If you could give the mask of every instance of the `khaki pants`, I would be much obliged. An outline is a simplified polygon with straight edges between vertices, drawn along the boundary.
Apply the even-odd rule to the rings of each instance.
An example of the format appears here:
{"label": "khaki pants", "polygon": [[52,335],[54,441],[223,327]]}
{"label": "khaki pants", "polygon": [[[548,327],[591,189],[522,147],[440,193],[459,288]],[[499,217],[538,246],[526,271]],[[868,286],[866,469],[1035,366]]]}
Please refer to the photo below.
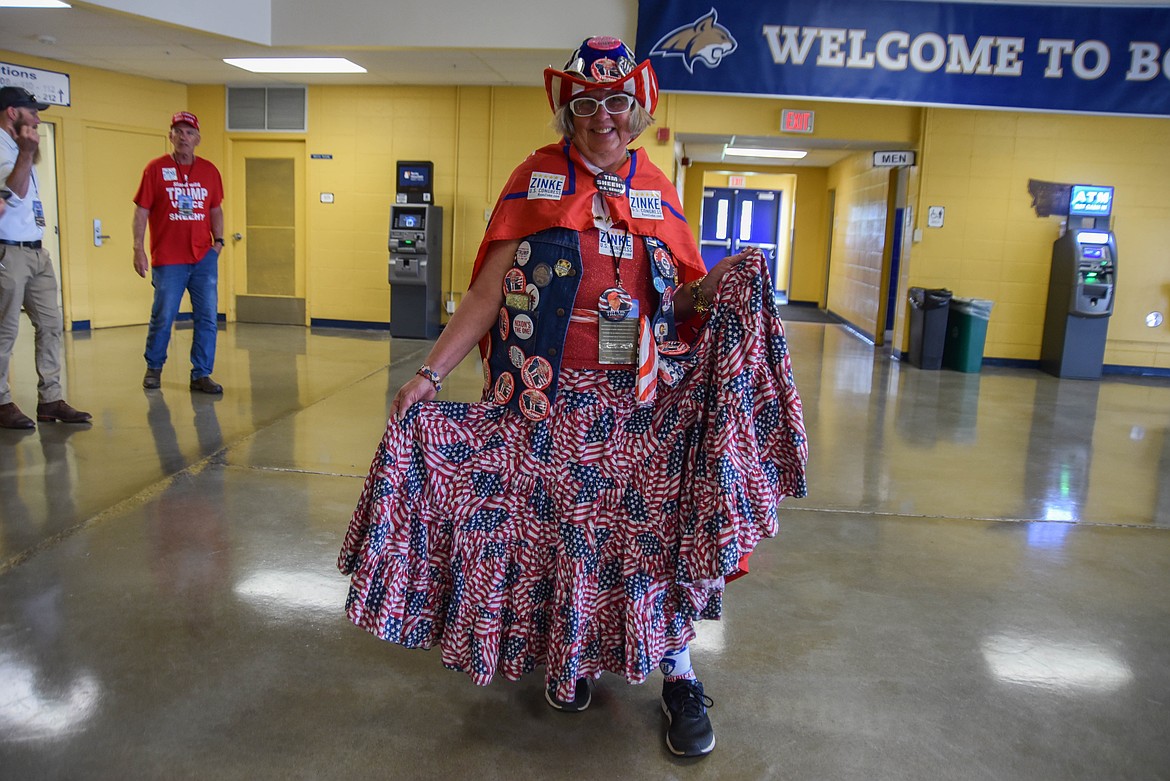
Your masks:
{"label": "khaki pants", "polygon": [[18,332],[21,307],[26,310],[35,330],[35,360],[38,377],[38,402],[45,403],[61,399],[63,394],[60,383],[61,364],[60,359],[63,324],[58,302],[57,285],[50,255],[46,250],[0,244],[0,404],[10,403],[12,399],[9,383],[9,365]]}

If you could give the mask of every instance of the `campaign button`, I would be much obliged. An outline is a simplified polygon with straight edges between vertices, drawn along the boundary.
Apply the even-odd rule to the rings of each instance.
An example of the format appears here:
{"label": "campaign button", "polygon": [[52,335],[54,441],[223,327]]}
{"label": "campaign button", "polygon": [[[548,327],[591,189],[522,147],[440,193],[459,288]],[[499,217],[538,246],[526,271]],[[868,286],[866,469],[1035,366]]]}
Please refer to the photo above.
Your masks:
{"label": "campaign button", "polygon": [[511,346],[509,349],[509,359],[514,366],[519,369],[523,367],[525,362],[526,357],[520,347],[516,346]]}
{"label": "campaign button", "polygon": [[626,190],[625,184],[621,177],[613,173],[603,171],[595,176],[595,185],[598,190],[608,197],[619,197],[625,194]]}
{"label": "campaign button", "polygon": [[516,251],[514,257],[515,265],[519,267],[525,266],[531,258],[531,247],[528,241],[522,241]]}
{"label": "campaign button", "polygon": [[631,295],[622,288],[615,287],[605,290],[599,297],[598,305],[601,316],[606,320],[613,322],[619,322],[625,319],[632,310],[633,302]]}
{"label": "campaign button", "polygon": [[672,287],[668,287],[662,291],[661,304],[661,311],[665,313],[669,313],[673,306],[673,297],[676,289]]}
{"label": "campaign button", "polygon": [[545,287],[551,282],[553,275],[552,268],[547,264],[541,263],[533,269],[532,274],[533,280],[537,286],[541,288]]}
{"label": "campaign button", "polygon": [[497,380],[493,392],[493,399],[496,403],[501,405],[506,404],[510,401],[514,393],[515,387],[515,381],[513,375],[506,373],[502,373]]}
{"label": "campaign button", "polygon": [[572,275],[573,270],[571,262],[566,259],[558,259],[554,266],[554,273],[559,277],[563,277]]}
{"label": "campaign button", "polygon": [[676,356],[686,354],[690,349],[689,345],[681,341],[663,341],[658,346],[658,350],[662,355],[671,356]]}
{"label": "campaign button", "polygon": [[521,413],[531,421],[542,421],[548,417],[550,409],[549,399],[542,391],[530,388],[523,391],[520,397],[519,404]]}
{"label": "campaign button", "polygon": [[656,341],[660,341],[664,340],[668,333],[668,324],[664,321],[660,321],[654,325],[654,333]]}
{"label": "campaign button", "polygon": [[504,294],[520,292],[525,291],[526,279],[524,273],[518,269],[514,268],[508,271],[505,275],[504,282]]}
{"label": "campaign button", "polygon": [[540,292],[536,285],[529,283],[525,290],[529,299],[529,311],[537,309],[540,302]]}
{"label": "campaign button", "polygon": [[518,338],[525,340],[531,338],[534,332],[534,325],[532,320],[528,315],[518,314],[512,321],[512,330]]}
{"label": "campaign button", "polygon": [[675,272],[669,253],[665,250],[660,248],[654,251],[653,255],[656,267],[661,274],[665,277],[673,280]]}
{"label": "campaign button", "polygon": [[526,387],[544,390],[551,384],[552,376],[552,366],[548,360],[540,356],[533,356],[526,360],[521,370],[521,377]]}
{"label": "campaign button", "polygon": [[667,287],[667,282],[664,278],[656,276],[653,280],[653,285],[656,290],[660,293],[664,292]]}
{"label": "campaign button", "polygon": [[500,309],[498,327],[501,340],[507,340],[510,332],[510,319],[506,307]]}

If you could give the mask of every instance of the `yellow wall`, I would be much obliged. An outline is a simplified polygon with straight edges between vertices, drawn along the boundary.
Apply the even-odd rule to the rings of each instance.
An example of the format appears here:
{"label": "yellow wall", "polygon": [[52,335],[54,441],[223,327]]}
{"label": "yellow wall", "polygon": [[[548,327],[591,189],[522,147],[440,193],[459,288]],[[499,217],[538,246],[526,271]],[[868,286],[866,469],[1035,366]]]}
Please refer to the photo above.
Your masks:
{"label": "yellow wall", "polygon": [[[397,160],[431,160],[435,167],[435,203],[444,208],[442,291],[457,302],[468,284],[473,261],[486,223],[486,216],[515,165],[536,148],[557,139],[548,125],[550,115],[542,90],[521,88],[356,86],[310,87],[306,133],[203,133],[202,154],[229,160],[231,143],[246,140],[303,139],[305,155],[330,154],[332,159],[307,159],[308,317],[384,324],[391,317],[387,265],[387,238],[390,207],[394,200]],[[224,87],[192,87],[191,109],[215,117],[216,127],[223,129]],[[334,193],[333,204],[320,203],[322,192]],[[231,170],[223,172],[230,193]],[[228,235],[237,229],[228,224]]]}
{"label": "yellow wall", "polygon": [[[1113,185],[1120,256],[1116,310],[1110,321],[1106,363],[1170,368],[1170,328],[1147,329],[1145,313],[1170,310],[1170,286],[1162,249],[1170,243],[1170,209],[1165,194],[1170,175],[1170,120],[882,106],[697,95],[667,95],[660,102],[657,126],[668,128],[669,140],[658,142],[654,127],[640,141],[657,165],[673,173],[673,139],[680,133],[776,135],[782,107],[816,110],[816,137],[863,143],[879,138],[920,152],[910,201],[923,239],[909,247],[897,293],[899,309],[895,346],[905,349],[904,302],[907,285],[951,288],[957,295],[995,300],[985,353],[989,357],[1035,360],[1039,354],[1051,246],[1059,223],[1033,215],[1027,188],[1028,178]],[[128,237],[132,192],[107,191],[100,200],[123,247],[98,255],[92,248],[92,222],[99,198],[87,194],[87,161],[108,153],[86,138],[93,128],[156,138],[162,154],[170,113],[181,107],[193,109],[203,119],[202,155],[220,166],[230,193],[232,144],[247,139],[295,138],[303,143],[303,154],[330,153],[333,160],[306,160],[308,289],[309,317],[383,323],[390,317],[386,264],[386,235],[396,159],[428,159],[436,162],[436,201],[445,208],[443,292],[465,289],[486,216],[511,170],[528,152],[555,139],[542,88],[339,86],[309,88],[309,131],[303,134],[229,134],[224,131],[224,87],[182,85],[1,52],[9,60],[70,74],[74,105],[43,112],[57,127],[63,292],[69,322],[92,319],[99,280],[117,279],[109,260],[124,251],[128,285],[144,284],[131,273]],[[797,176],[791,299],[824,304],[862,329],[878,333],[890,174],[871,168],[869,152],[860,152],[830,169],[775,167],[770,172]],[[686,178],[684,206],[697,232],[704,166],[695,166]],[[926,207],[945,206],[947,223],[940,229],[925,228]],[[828,190],[836,191],[835,232],[829,239]],[[118,167],[137,175],[147,159],[118,159]],[[335,204],[320,204],[319,192],[335,193]],[[832,241],[833,266],[826,274],[826,249]],[[230,242],[224,265],[233,263]]]}
{"label": "yellow wall", "polygon": [[888,212],[890,169],[872,167],[872,153],[852,155],[831,167],[827,183],[836,193],[827,308],[872,336],[879,337],[885,328],[879,321],[882,300],[886,229]]}
{"label": "yellow wall", "polygon": [[[165,140],[171,114],[185,105],[187,90],[183,85],[125,75],[8,52],[0,51],[0,58],[25,65],[66,73],[70,76],[71,106],[53,107],[41,113],[42,121],[56,125],[62,291],[67,323],[92,319],[91,282],[97,276],[108,283],[110,273],[124,273],[125,290],[139,292],[150,287],[133,272],[130,224],[133,215],[132,192],[105,191],[101,198],[87,196],[86,163],[95,152],[87,148],[87,130],[91,128],[158,135],[156,155],[166,152]],[[112,236],[100,254],[93,245],[92,219],[103,218],[104,232]],[[112,165],[123,167],[137,179],[147,160],[127,159],[108,160]],[[107,260],[117,254],[121,262],[110,268]],[[142,314],[143,322],[149,318],[149,309]],[[104,302],[109,306],[117,306],[117,300]]]}
{"label": "yellow wall", "polygon": [[[951,288],[956,295],[994,300],[985,349],[985,356],[1038,360],[1045,312],[1052,242],[1059,236],[1059,218],[1038,218],[1032,209],[1027,180],[1114,185],[1114,221],[1119,253],[1115,311],[1109,322],[1105,364],[1170,368],[1170,329],[1145,327],[1146,313],[1170,309],[1170,273],[1164,249],[1170,245],[1170,201],[1166,196],[1170,172],[1170,119],[1099,117],[948,109],[927,110],[922,153],[921,190],[916,210],[924,239],[911,250],[911,285]],[[927,206],[946,207],[944,228],[926,228]]]}

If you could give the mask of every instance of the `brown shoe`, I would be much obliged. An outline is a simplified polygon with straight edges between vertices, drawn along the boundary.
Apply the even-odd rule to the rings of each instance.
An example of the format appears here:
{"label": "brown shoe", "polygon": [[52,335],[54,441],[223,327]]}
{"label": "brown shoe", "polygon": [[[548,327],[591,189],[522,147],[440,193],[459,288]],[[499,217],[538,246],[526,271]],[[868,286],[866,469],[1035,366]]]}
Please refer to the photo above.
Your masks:
{"label": "brown shoe", "polygon": [[90,413],[74,409],[63,400],[59,400],[51,402],[37,404],[37,420],[42,422],[85,423],[91,421],[92,417]]}
{"label": "brown shoe", "polygon": [[31,429],[35,428],[35,424],[33,420],[22,413],[15,403],[9,403],[0,405],[0,427],[11,429]]}
{"label": "brown shoe", "polygon": [[210,394],[223,394],[223,386],[217,383],[210,376],[206,376],[191,380],[189,389]]}
{"label": "brown shoe", "polygon": [[156,369],[148,368],[145,373],[142,384],[145,389],[160,389],[162,368]]}

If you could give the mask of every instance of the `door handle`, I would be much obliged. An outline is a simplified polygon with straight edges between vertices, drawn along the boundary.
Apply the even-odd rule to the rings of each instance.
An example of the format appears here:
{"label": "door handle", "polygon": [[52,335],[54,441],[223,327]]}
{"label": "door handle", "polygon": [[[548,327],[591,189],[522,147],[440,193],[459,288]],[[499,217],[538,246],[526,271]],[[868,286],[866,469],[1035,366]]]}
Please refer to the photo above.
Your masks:
{"label": "door handle", "polygon": [[238,241],[242,240],[243,237],[241,233],[237,232],[235,233],[234,233],[232,237],[234,241]]}
{"label": "door handle", "polygon": [[103,240],[111,238],[110,236],[101,233],[102,228],[101,219],[93,219],[93,242],[95,247],[99,247],[103,246]]}

